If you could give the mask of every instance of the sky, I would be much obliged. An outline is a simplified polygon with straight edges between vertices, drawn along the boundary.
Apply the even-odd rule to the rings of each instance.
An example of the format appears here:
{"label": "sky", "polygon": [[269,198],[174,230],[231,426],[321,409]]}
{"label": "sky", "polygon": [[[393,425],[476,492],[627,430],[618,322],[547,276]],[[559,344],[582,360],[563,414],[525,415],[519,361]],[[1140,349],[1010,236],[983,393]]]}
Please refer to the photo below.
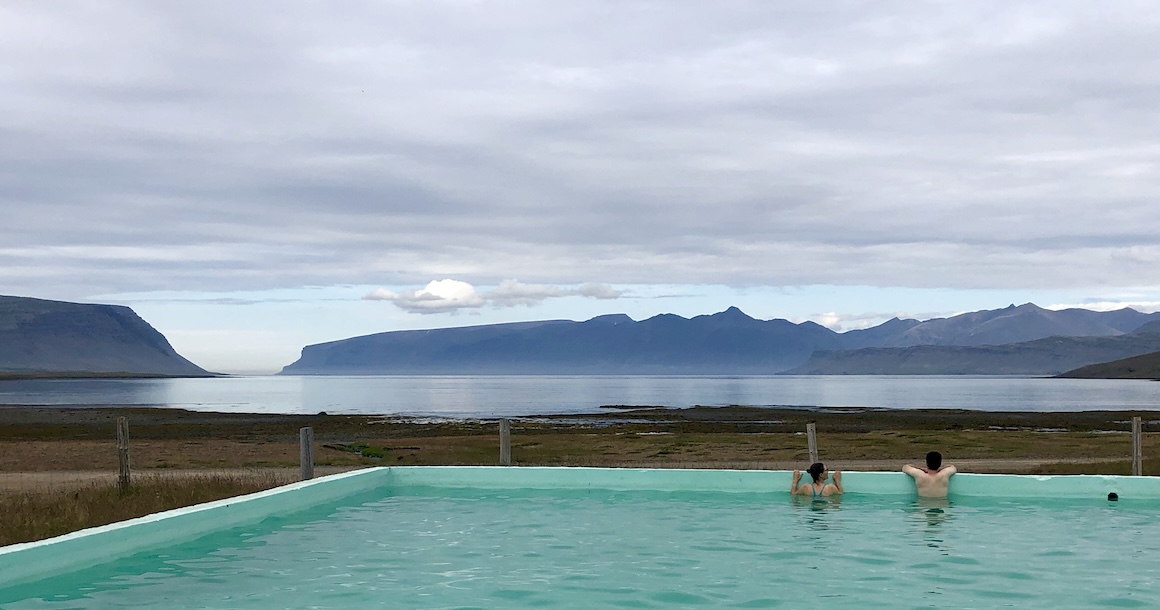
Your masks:
{"label": "sky", "polygon": [[923,319],[1029,302],[1049,307],[1160,309],[1160,112],[1160,12],[1147,2],[855,2],[413,1],[45,2],[16,0],[0,4],[0,294],[130,306],[194,363],[222,373],[271,373],[294,361],[304,345],[385,331],[626,313],[638,320],[662,313],[707,315],[734,306],[759,319],[813,320],[839,331],[868,327],[896,316]]}

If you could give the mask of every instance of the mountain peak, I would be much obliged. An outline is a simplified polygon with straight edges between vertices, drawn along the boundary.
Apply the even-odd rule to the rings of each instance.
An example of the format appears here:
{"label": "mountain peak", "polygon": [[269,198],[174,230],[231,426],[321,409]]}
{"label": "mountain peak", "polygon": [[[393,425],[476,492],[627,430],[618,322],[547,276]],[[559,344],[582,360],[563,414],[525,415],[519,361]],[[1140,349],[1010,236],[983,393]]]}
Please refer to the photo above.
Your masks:
{"label": "mountain peak", "polygon": [[711,315],[699,315],[693,319],[703,321],[716,326],[724,325],[729,326],[759,323],[759,321],[749,316],[736,307],[732,306],[725,310]]}
{"label": "mountain peak", "polygon": [[731,306],[723,311],[713,315],[712,317],[728,319],[738,319],[753,320],[755,319],[746,314],[736,306]]}

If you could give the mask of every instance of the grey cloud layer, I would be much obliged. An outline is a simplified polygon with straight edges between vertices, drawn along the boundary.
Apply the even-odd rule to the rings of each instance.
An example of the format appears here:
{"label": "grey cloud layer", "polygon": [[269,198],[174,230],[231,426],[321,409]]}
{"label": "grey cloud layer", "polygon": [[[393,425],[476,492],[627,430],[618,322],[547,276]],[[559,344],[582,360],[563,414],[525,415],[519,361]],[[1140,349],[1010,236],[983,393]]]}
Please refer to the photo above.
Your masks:
{"label": "grey cloud layer", "polygon": [[492,286],[510,276],[541,284],[722,283],[1037,288],[1140,284],[1160,263],[1160,218],[1152,202],[1160,188],[1160,120],[1153,110],[1160,93],[1160,16],[1146,3],[831,3],[793,7],[774,3],[475,2],[203,3],[19,3],[0,6],[0,112],[0,292],[65,297],[125,291],[234,289],[346,283],[412,284],[446,276]]}

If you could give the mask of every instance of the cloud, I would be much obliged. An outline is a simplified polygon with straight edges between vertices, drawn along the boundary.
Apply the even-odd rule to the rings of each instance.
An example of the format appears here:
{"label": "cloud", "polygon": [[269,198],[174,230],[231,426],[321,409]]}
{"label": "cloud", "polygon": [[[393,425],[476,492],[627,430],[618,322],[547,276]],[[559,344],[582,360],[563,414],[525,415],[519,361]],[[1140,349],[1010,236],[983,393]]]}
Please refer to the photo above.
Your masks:
{"label": "cloud", "polygon": [[482,307],[486,304],[497,307],[535,306],[547,299],[572,296],[600,299],[615,299],[620,297],[621,292],[605,284],[588,283],[574,289],[542,284],[526,284],[514,279],[503,280],[492,290],[479,292],[468,282],[450,279],[429,282],[424,289],[405,291],[398,293],[381,288],[374,290],[366,295],[363,299],[389,301],[410,313],[443,313]]}
{"label": "cloud", "polygon": [[496,289],[486,293],[486,297],[492,304],[502,307],[509,307],[519,305],[528,306],[537,304],[548,298],[564,296],[571,293],[556,286],[525,284],[513,279],[501,281]]}
{"label": "cloud", "polygon": [[442,313],[481,307],[485,302],[484,298],[476,292],[471,284],[451,279],[430,281],[424,288],[397,293],[382,289],[377,289],[365,296],[366,300],[386,300],[409,312],[427,314]]}
{"label": "cloud", "polygon": [[[1160,116],[1153,110],[1160,77],[1149,59],[1160,55],[1160,19],[1133,3],[1103,5],[1096,20],[1085,3],[988,1],[920,6],[901,1],[791,5],[763,2],[644,4],[604,0],[492,3],[397,3],[301,4],[272,21],[263,2],[170,3],[116,0],[88,9],[48,2],[18,3],[0,8],[0,55],[21,58],[0,73],[0,288],[9,293],[65,298],[161,290],[226,292],[354,283],[373,276],[390,285],[418,285],[433,277],[454,277],[499,289],[506,277],[539,281],[494,296],[496,306],[554,298],[551,286],[576,286],[595,276],[616,285],[828,285],[977,289],[1110,289],[1133,284],[1160,266],[1160,217],[1153,208],[1160,186]],[[397,298],[409,307],[474,307],[419,290]]]}
{"label": "cloud", "polygon": [[575,292],[581,296],[597,299],[606,300],[618,299],[623,295],[623,291],[617,290],[606,284],[587,283],[580,286]]}

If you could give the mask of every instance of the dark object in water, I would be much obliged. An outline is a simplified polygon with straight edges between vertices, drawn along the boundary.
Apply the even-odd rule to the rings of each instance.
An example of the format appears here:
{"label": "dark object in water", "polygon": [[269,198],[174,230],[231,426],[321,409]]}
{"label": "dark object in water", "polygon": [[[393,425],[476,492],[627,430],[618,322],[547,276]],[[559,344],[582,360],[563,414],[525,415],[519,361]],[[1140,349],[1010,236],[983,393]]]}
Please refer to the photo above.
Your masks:
{"label": "dark object in water", "polygon": [[1107,500],[1110,501],[1118,501],[1118,494],[1114,492],[1110,492],[1107,496]]}

